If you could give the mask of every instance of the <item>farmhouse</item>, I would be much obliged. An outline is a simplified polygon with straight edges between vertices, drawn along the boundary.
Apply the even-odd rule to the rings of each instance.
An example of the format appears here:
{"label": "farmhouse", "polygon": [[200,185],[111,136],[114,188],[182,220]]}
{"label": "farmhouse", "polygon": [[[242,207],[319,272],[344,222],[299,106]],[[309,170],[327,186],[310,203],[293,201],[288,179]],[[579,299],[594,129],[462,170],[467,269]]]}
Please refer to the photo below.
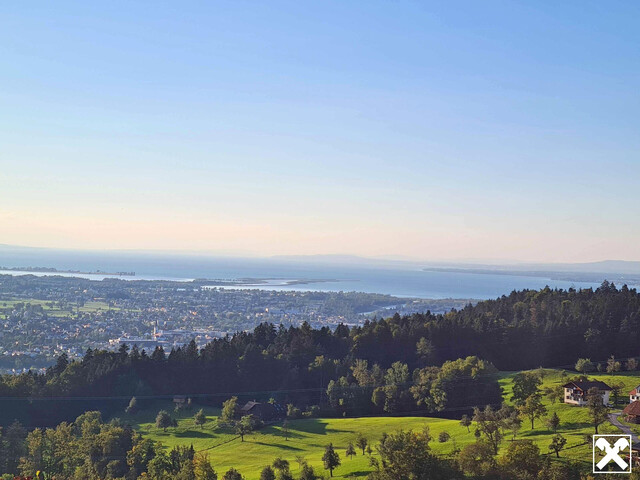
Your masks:
{"label": "farmhouse", "polygon": [[635,401],[640,400],[640,386],[638,386],[631,391],[629,392],[630,398],[630,403]]}
{"label": "farmhouse", "polygon": [[640,423],[640,401],[636,400],[628,405],[624,408],[622,413],[626,416],[627,421],[631,423]]}
{"label": "farmhouse", "polygon": [[563,385],[564,391],[564,403],[582,406],[587,405],[587,392],[592,388],[597,388],[602,397],[602,401],[604,405],[609,405],[609,397],[612,390],[607,384],[601,381],[577,380]]}
{"label": "farmhouse", "polygon": [[278,404],[255,402],[257,401],[248,401],[244,406],[240,408],[238,412],[240,416],[252,415],[263,421],[269,421],[278,418],[283,417],[286,413],[282,407]]}

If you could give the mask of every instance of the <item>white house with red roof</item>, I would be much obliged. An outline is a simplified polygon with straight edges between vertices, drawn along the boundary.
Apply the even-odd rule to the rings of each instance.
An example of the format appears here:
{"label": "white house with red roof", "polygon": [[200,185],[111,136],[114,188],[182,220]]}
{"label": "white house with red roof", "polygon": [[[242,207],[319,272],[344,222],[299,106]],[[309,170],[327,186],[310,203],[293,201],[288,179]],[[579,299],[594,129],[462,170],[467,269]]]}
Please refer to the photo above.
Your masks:
{"label": "white house with red roof", "polygon": [[630,403],[640,400],[640,386],[638,386],[631,391],[629,392],[630,398]]}

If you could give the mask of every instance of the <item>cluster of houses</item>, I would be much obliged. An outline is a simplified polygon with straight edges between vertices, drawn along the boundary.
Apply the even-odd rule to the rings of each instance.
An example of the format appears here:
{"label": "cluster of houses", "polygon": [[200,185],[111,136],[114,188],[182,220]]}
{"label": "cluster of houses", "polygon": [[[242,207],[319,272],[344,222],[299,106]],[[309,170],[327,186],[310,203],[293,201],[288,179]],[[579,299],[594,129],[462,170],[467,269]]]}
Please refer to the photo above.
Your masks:
{"label": "cluster of houses", "polygon": [[[590,389],[597,388],[602,397],[603,405],[610,405],[610,395],[613,389],[604,382],[595,380],[576,380],[563,385],[564,391],[564,403],[582,406],[587,405],[587,394]],[[640,423],[640,385],[629,392],[629,403],[624,409],[622,413],[630,423]]]}
{"label": "cluster of houses", "polygon": [[[602,397],[602,401],[604,405],[609,405],[610,394],[614,390],[604,382],[600,381],[580,380],[576,380],[563,385],[564,391],[564,395],[563,402],[569,404],[583,406],[587,404],[587,395],[590,389],[595,388]],[[622,414],[629,423],[640,423],[640,385],[629,392],[629,404],[623,409]],[[640,442],[634,441],[631,447],[631,455],[636,466],[640,465]]]}
{"label": "cluster of houses", "polygon": [[[578,380],[569,382],[563,386],[564,390],[564,403],[583,406],[587,404],[587,392],[591,389],[595,387],[602,396],[603,405],[610,405],[609,398],[613,389],[605,383],[601,381]],[[628,422],[633,423],[640,424],[640,385],[629,392],[629,404],[623,409],[622,414]],[[640,442],[635,442],[631,448],[633,458],[636,465],[640,464]]]}

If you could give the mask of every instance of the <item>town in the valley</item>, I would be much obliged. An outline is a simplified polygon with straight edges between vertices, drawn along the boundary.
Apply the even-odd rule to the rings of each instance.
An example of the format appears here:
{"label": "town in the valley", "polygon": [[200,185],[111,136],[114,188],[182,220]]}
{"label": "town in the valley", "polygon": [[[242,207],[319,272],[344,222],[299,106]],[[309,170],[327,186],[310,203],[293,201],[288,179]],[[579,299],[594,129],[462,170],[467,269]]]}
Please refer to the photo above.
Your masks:
{"label": "town in the valley", "polygon": [[0,371],[6,373],[43,369],[52,364],[57,356],[65,352],[69,358],[79,358],[89,349],[117,349],[122,343],[151,351],[158,345],[169,351],[194,339],[201,346],[212,340],[239,331],[250,330],[264,321],[287,327],[305,322],[316,328],[324,326],[334,328],[339,324],[355,325],[376,317],[428,311],[445,312],[475,302],[468,299],[431,300],[393,297],[389,295],[348,292],[291,291],[210,286],[216,282],[200,281],[189,282],[128,280],[109,278],[100,281],[74,277],[22,275],[0,275]]}

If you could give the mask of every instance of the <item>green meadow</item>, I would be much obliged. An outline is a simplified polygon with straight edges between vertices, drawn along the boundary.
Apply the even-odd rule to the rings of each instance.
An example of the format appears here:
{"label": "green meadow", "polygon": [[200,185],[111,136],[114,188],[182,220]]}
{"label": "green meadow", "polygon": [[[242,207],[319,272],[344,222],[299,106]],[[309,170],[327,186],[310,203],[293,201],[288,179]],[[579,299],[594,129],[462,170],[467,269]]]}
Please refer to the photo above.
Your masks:
{"label": "green meadow", "polygon": [[16,304],[28,305],[41,307],[43,312],[50,317],[66,317],[77,312],[86,313],[105,312],[110,310],[117,311],[120,307],[112,307],[106,302],[101,300],[87,301],[81,306],[74,302],[66,302],[62,308],[57,302],[53,301],[41,300],[29,298],[30,299],[9,298],[0,300],[0,318],[5,319],[12,310]]}
{"label": "green meadow", "polygon": [[[278,457],[288,460],[295,476],[299,469],[298,459],[303,458],[319,472],[324,472],[321,459],[326,444],[333,443],[341,457],[342,465],[333,472],[336,478],[365,477],[371,470],[368,456],[360,451],[351,459],[344,454],[349,441],[354,443],[360,432],[369,440],[375,453],[375,445],[384,431],[389,433],[399,430],[421,430],[428,425],[433,437],[431,447],[436,454],[447,456],[475,440],[473,424],[469,431],[456,420],[427,417],[375,417],[304,419],[288,421],[288,439],[284,434],[281,424],[265,427],[245,437],[244,443],[231,431],[217,425],[219,409],[204,407],[208,422],[202,427],[195,426],[192,416],[201,407],[195,404],[192,410],[172,414],[179,426],[162,431],[154,426],[155,416],[160,409],[172,410],[171,401],[157,401],[135,415],[120,415],[121,419],[133,425],[143,436],[161,442],[168,448],[178,445],[194,446],[194,450],[206,453],[216,470],[221,473],[232,467],[236,468],[249,480],[257,480],[262,468]],[[591,445],[585,442],[585,435],[595,432],[590,423],[587,409],[549,401],[545,397],[544,402],[548,410],[547,417],[556,412],[562,421],[557,431],[567,438],[567,445],[561,453],[560,461],[570,460],[584,462],[586,467],[591,461]],[[554,433],[546,425],[545,418],[536,420],[534,430],[527,419],[523,420],[517,439],[529,439],[538,445],[542,453],[549,454],[548,446]],[[635,373],[603,374],[590,376],[609,383],[624,384],[622,398],[628,400],[626,392],[640,383],[640,375]],[[565,383],[574,374],[553,370],[544,370],[543,387]],[[505,401],[510,402],[513,373],[501,373],[499,380]],[[600,427],[600,433],[616,433],[617,429],[607,423]],[[438,434],[443,431],[449,433],[451,439],[444,443],[438,442]],[[511,435],[507,432],[500,451],[505,449],[511,440]]]}

